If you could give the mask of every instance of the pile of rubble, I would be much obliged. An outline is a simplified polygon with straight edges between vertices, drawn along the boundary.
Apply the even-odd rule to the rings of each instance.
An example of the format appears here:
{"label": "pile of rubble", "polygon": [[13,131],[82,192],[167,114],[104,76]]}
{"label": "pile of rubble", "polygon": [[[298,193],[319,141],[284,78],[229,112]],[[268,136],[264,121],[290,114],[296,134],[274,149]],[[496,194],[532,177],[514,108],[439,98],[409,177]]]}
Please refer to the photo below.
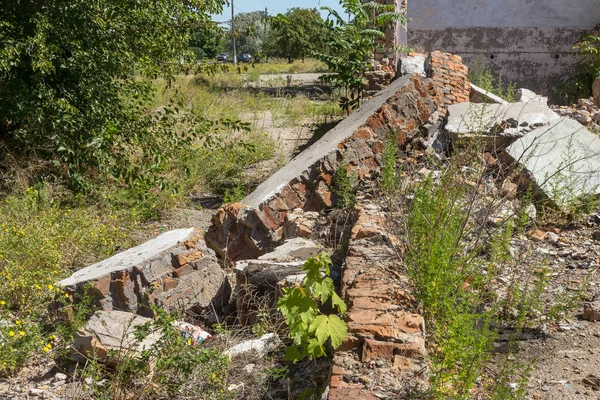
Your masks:
{"label": "pile of rubble", "polygon": [[572,119],[587,127],[589,129],[600,134],[600,99],[598,102],[599,104],[595,104],[592,98],[588,99],[579,99],[577,104],[574,104],[570,106],[556,106],[552,107],[554,112],[563,117],[567,117]]}
{"label": "pile of rubble", "polygon": [[[381,174],[382,150],[392,134],[405,162],[419,168],[422,175],[436,174],[422,161],[432,156],[442,158],[468,140],[482,140],[486,147],[486,163],[500,169],[499,180],[484,187],[486,192],[504,198],[507,212],[516,194],[533,184],[536,196],[559,207],[582,195],[594,194],[600,184],[600,139],[585,127],[593,129],[600,113],[591,102],[582,101],[577,116],[547,106],[545,99],[522,90],[519,103],[507,103],[470,86],[461,57],[438,52],[403,61],[403,72],[417,72],[395,80],[317,142],[268,179],[241,202],[224,206],[215,213],[212,226],[205,234],[194,229],[174,230],[80,271],[59,284],[70,293],[88,293],[100,309],[77,335],[74,347],[79,354],[107,355],[121,345],[114,339],[132,336],[129,328],[151,320],[153,304],[169,311],[195,309],[217,320],[228,306],[238,325],[254,325],[261,310],[274,308],[283,287],[295,286],[304,278],[301,267],[308,258],[322,251],[336,254],[332,275],[338,280],[341,296],[348,306],[347,322],[350,336],[335,353],[325,384],[330,399],[374,399],[397,398],[413,388],[427,385],[429,368],[424,321],[417,300],[411,295],[408,277],[396,267],[402,261],[397,238],[388,230],[388,219],[377,201],[378,193],[375,183]],[[557,266],[586,264],[586,269],[597,268],[600,236],[600,225],[589,225],[595,230],[582,257],[568,244],[569,234],[547,228],[510,242],[515,251],[537,242],[540,257],[553,256]],[[331,210],[339,196],[334,175],[340,167],[356,177],[357,207],[337,219]],[[241,343],[224,350],[233,359],[244,354],[257,359],[281,347],[281,339],[272,333]],[[585,304],[584,317],[590,321],[600,319],[598,298]],[[197,326],[180,325],[199,344],[210,335]],[[150,336],[136,346],[138,352],[148,347],[157,337]],[[244,385],[236,383],[229,389],[244,397]],[[390,80],[382,65],[377,75]],[[496,222],[494,215],[485,215],[483,222]],[[468,101],[485,98],[486,104]]]}

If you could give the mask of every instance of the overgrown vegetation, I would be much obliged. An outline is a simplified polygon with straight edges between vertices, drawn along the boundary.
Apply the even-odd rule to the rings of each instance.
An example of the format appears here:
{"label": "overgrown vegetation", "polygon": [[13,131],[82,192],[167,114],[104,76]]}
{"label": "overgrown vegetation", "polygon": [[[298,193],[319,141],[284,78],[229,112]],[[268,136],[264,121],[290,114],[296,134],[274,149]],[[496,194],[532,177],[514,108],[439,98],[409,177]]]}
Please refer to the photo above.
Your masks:
{"label": "overgrown vegetation", "polygon": [[[514,356],[516,349],[515,342],[523,330],[560,319],[581,293],[574,293],[549,305],[543,301],[550,275],[548,268],[543,264],[532,268],[524,267],[522,258],[511,253],[511,240],[524,232],[531,223],[526,213],[531,200],[530,194],[522,197],[516,210],[497,218],[504,206],[505,200],[486,197],[481,189],[491,172],[482,160],[480,148],[474,143],[463,149],[452,160],[430,161],[431,167],[442,173],[429,173],[421,182],[402,187],[397,176],[396,151],[391,137],[384,146],[381,185],[388,197],[386,203],[398,216],[407,215],[396,222],[399,236],[406,236],[405,266],[416,295],[422,305],[432,352],[431,394],[434,398],[455,399],[468,399],[479,393],[490,398],[524,398],[531,365],[517,361]],[[495,353],[496,339],[500,331],[510,331],[506,354],[500,357]],[[499,357],[503,360],[495,366],[490,365],[493,358],[496,363]],[[502,286],[496,282],[511,277]]]}
{"label": "overgrown vegetation", "polygon": [[558,84],[558,89],[559,99],[562,103],[569,104],[575,103],[580,98],[591,97],[591,88],[595,79],[600,76],[600,23],[590,31],[582,34],[578,42],[573,47],[579,57],[579,64],[577,69],[574,74],[568,76]]}
{"label": "overgrown vegetation", "polygon": [[365,74],[371,67],[370,59],[376,49],[380,46],[379,41],[385,38],[385,28],[397,21],[406,22],[406,16],[400,13],[395,12],[393,5],[380,4],[373,1],[365,2],[358,0],[341,0],[340,3],[348,17],[342,16],[335,10],[328,7],[321,8],[329,13],[325,25],[329,32],[329,39],[325,41],[325,51],[315,53],[315,58],[327,64],[331,74],[324,75],[321,79],[343,90],[343,94],[340,98],[340,107],[349,113],[361,104],[363,88],[365,84]]}
{"label": "overgrown vegetation", "polygon": [[490,69],[483,64],[481,58],[469,66],[468,78],[470,82],[493,94],[498,96],[509,102],[515,102],[516,94],[516,82],[504,82],[502,76],[502,75],[495,77]]}

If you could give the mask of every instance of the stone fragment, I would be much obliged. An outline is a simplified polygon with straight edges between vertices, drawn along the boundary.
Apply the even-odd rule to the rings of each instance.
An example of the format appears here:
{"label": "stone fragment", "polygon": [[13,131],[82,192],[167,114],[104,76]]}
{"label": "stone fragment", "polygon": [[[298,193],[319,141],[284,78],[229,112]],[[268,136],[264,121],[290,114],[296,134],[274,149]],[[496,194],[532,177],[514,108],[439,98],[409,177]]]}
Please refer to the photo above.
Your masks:
{"label": "stone fragment", "polygon": [[426,66],[427,62],[427,56],[422,54],[413,54],[409,56],[400,57],[399,64],[400,71],[402,75],[407,75],[418,74],[425,77],[427,68]]}
{"label": "stone fragment", "polygon": [[[140,341],[135,338],[136,327],[151,322],[151,319],[126,312],[118,311],[105,311],[101,310],[95,312],[86,325],[75,333],[73,347],[75,354],[87,358],[94,357],[110,365],[116,365],[123,356],[136,356],[142,351],[149,348],[161,338],[160,334],[156,332],[150,334]],[[117,356],[109,358],[109,352],[116,351]]]}
{"label": "stone fragment", "polygon": [[508,104],[508,102],[502,98],[490,92],[471,83],[470,86],[471,91],[469,99],[471,103],[489,103],[504,104]]}
{"label": "stone fragment", "polygon": [[252,357],[259,358],[264,356],[270,352],[275,350],[282,345],[282,343],[277,334],[273,333],[263,335],[260,339],[251,339],[238,344],[226,350],[223,354],[233,359],[242,355],[252,355]]}
{"label": "stone fragment", "polygon": [[590,132],[576,121],[569,119],[562,119],[549,126],[538,128],[512,143],[506,150],[504,164],[506,168],[520,166],[527,171],[526,176],[533,185],[534,195],[548,199],[553,203],[561,207],[566,205],[580,196],[595,193],[600,185],[600,138]]}
{"label": "stone fragment", "polygon": [[600,321],[600,301],[595,301],[597,302],[587,302],[584,304],[584,308],[583,317],[585,320],[592,321]]}
{"label": "stone fragment", "polygon": [[267,260],[281,262],[288,261],[307,260],[307,259],[317,255],[320,251],[320,247],[312,241],[302,238],[294,238],[285,241],[283,244],[277,247],[271,252],[258,257],[259,260]]}
{"label": "stone fragment", "polygon": [[545,240],[546,236],[546,232],[543,231],[539,229],[534,229],[528,232],[528,237],[532,240],[537,242],[541,242]]}
{"label": "stone fragment", "polygon": [[545,105],[547,106],[548,98],[540,95],[538,95],[534,92],[525,88],[521,88],[516,90],[516,102],[526,103],[533,102]]}

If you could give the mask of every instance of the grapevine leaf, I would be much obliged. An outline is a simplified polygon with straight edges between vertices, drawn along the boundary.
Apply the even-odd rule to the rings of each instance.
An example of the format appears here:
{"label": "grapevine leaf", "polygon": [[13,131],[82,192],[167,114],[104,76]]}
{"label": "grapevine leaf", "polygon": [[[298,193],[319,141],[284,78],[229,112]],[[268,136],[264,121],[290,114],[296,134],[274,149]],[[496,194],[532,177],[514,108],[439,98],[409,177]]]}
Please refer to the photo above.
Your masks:
{"label": "grapevine leaf", "polygon": [[342,313],[346,313],[347,309],[347,308],[344,302],[337,294],[338,293],[333,292],[331,297],[332,301],[332,306],[338,308],[338,312],[344,314]]}
{"label": "grapevine leaf", "polygon": [[315,336],[319,343],[324,344],[329,337],[332,345],[334,349],[340,346],[342,342],[348,335],[346,323],[340,319],[337,315],[331,314],[333,315],[321,315],[315,318],[309,329],[310,332],[314,332]]}
{"label": "grapevine leaf", "polygon": [[335,289],[333,281],[331,278],[328,277],[323,279],[321,283],[316,283],[314,287],[314,295],[316,298],[320,298],[321,304],[325,303],[331,295],[335,293]]}
{"label": "grapevine leaf", "polygon": [[324,347],[322,343],[320,343],[318,339],[311,339],[308,344],[307,351],[309,358],[312,359],[321,357],[325,355],[325,351]]}

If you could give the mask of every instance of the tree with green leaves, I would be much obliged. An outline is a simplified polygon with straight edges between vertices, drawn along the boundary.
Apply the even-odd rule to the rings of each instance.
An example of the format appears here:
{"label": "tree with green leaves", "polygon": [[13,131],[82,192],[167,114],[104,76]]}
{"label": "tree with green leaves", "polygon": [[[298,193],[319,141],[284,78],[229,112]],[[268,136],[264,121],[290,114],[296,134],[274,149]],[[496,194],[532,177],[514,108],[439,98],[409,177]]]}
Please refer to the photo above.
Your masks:
{"label": "tree with green leaves", "polygon": [[208,22],[192,28],[190,35],[189,47],[195,54],[198,60],[209,58],[215,58],[223,47],[222,43],[229,40],[223,28],[216,23]]}
{"label": "tree with green leaves", "polygon": [[271,28],[267,40],[267,54],[271,56],[285,58],[291,63],[296,59],[303,59],[312,55],[313,51],[321,50],[321,45],[325,39],[327,32],[325,28],[324,23],[317,9],[296,8],[292,8],[284,14],[279,14],[271,19]]}
{"label": "tree with green leaves", "polygon": [[[267,17],[264,11],[254,11],[252,12],[240,13],[235,16],[235,30],[234,34],[236,38],[236,49],[238,55],[246,53],[253,55],[253,56],[263,51],[264,44],[266,37],[265,26],[268,32],[269,28]],[[230,40],[229,45],[229,51],[232,52],[232,44]]]}
{"label": "tree with green leaves", "polygon": [[332,73],[321,77],[323,81],[332,83],[335,87],[343,89],[344,94],[340,99],[340,105],[349,115],[350,110],[359,107],[362,98],[363,88],[366,83],[365,74],[371,67],[370,59],[375,50],[379,46],[378,41],[385,38],[385,28],[398,21],[406,22],[406,15],[394,11],[394,6],[381,4],[374,1],[364,2],[360,0],[341,0],[340,3],[349,18],[342,17],[337,11],[328,7],[321,7],[329,13],[325,25],[329,33],[323,51],[314,53],[315,58],[326,63]]}
{"label": "tree with green leaves", "polygon": [[78,187],[86,187],[88,174],[104,173],[127,184],[140,180],[151,180],[169,164],[168,150],[175,148],[188,138],[187,133],[174,129],[180,118],[180,108],[175,103],[157,113],[148,113],[148,106],[154,90],[150,81],[138,78],[171,77],[181,69],[184,61],[196,59],[188,47],[191,29],[209,22],[211,13],[220,13],[224,0],[157,0],[152,2],[124,0],[7,0],[0,3],[0,144],[12,151],[52,161],[56,169]]}

